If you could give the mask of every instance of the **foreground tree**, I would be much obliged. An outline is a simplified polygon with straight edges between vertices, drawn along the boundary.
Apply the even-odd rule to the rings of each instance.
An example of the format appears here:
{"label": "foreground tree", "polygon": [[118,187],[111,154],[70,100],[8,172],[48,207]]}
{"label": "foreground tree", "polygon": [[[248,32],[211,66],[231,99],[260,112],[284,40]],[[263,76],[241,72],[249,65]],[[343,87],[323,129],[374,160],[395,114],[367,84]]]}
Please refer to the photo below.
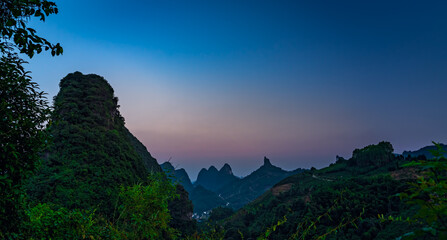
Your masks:
{"label": "foreground tree", "polygon": [[418,207],[418,211],[411,219],[423,227],[405,235],[409,239],[418,239],[424,236],[434,236],[440,239],[447,239],[447,159],[445,156],[445,152],[440,144],[433,142],[438,149],[431,152],[434,158],[429,160],[417,160],[405,165],[408,167],[419,167],[423,172],[416,182],[410,183],[411,187],[407,192],[399,194],[401,198],[405,200],[410,204]]}
{"label": "foreground tree", "polygon": [[121,203],[117,210],[116,218],[114,222],[113,232],[117,239],[177,239],[178,232],[169,225],[171,218],[168,208],[168,202],[178,197],[175,186],[161,174],[148,175],[148,183],[135,185],[126,187],[121,187],[119,199]]}
{"label": "foreground tree", "polygon": [[23,197],[22,183],[30,176],[37,166],[39,158],[38,154],[44,146],[47,138],[42,129],[45,123],[48,119],[48,106],[43,92],[39,91],[36,83],[32,82],[30,78],[21,65],[22,59],[2,57],[0,61],[0,111],[2,117],[0,127],[0,145],[1,149],[0,174],[0,232],[10,232],[16,230],[20,216],[20,208]]}
{"label": "foreground tree", "polygon": [[32,17],[39,18],[42,22],[51,14],[58,14],[58,8],[54,2],[45,0],[2,0],[0,3],[0,50],[3,56],[6,53],[13,53],[18,51],[27,55],[32,58],[34,54],[43,52],[41,50],[51,50],[52,56],[62,54],[63,50],[59,43],[53,44],[48,41],[44,38],[37,35],[35,30],[26,26],[28,22]]}
{"label": "foreground tree", "polygon": [[43,21],[51,14],[56,14],[58,11],[55,3],[45,0],[1,0],[0,5],[0,113],[1,118],[0,125],[0,238],[6,238],[18,230],[20,220],[23,213],[21,207],[24,196],[22,184],[32,173],[38,164],[39,154],[47,142],[47,137],[42,131],[48,120],[48,105],[44,93],[40,91],[37,84],[33,82],[23,66],[26,62],[17,55],[22,53],[30,57],[45,50],[51,50],[52,56],[62,54],[63,50],[59,44],[52,44],[45,39],[37,35],[34,29],[27,27],[28,22],[33,16]]}

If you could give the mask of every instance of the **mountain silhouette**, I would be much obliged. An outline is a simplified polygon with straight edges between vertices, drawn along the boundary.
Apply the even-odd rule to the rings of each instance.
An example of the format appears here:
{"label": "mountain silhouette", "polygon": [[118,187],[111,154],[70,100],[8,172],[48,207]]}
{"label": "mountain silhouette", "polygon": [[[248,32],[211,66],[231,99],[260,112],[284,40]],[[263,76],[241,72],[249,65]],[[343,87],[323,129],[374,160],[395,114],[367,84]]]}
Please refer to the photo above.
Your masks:
{"label": "mountain silhouette", "polygon": [[164,162],[164,163],[160,165],[163,170],[172,181],[178,183],[184,187],[186,191],[191,192],[193,188],[193,186],[189,177],[187,173],[183,168],[179,169],[175,169],[170,162]]}
{"label": "mountain silhouette", "polygon": [[264,157],[264,162],[262,166],[258,169],[247,176],[243,178],[226,185],[217,191],[223,199],[228,202],[230,207],[237,209],[252,201],[261,195],[268,190],[277,183],[287,177],[294,174],[304,171],[303,169],[298,169],[294,171],[286,171],[282,169],[271,164],[270,160],[266,157]]}
{"label": "mountain silhouette", "polygon": [[208,190],[212,191],[217,193],[220,188],[235,181],[240,179],[233,175],[230,165],[226,163],[219,171],[213,166],[210,166],[208,170],[204,168],[200,171],[198,175],[197,180],[194,185],[197,186],[201,186]]}
{"label": "mountain silhouette", "polygon": [[[93,210],[107,218],[111,218],[115,210],[120,186],[129,186],[146,181],[149,173],[162,173],[162,169],[146,148],[125,126],[125,122],[119,111],[118,99],[114,94],[114,90],[103,77],[92,74],[85,75],[79,72],[69,74],[61,80],[59,93],[54,97],[54,110],[51,117],[52,123],[46,131],[52,136],[52,142],[43,154],[41,168],[30,180],[26,190],[31,201],[46,202],[72,209],[78,209]],[[170,224],[183,232],[187,228],[193,230],[194,224],[188,216],[192,215],[192,205],[183,187],[177,185],[177,192],[181,197],[170,202],[169,207],[172,217]]]}

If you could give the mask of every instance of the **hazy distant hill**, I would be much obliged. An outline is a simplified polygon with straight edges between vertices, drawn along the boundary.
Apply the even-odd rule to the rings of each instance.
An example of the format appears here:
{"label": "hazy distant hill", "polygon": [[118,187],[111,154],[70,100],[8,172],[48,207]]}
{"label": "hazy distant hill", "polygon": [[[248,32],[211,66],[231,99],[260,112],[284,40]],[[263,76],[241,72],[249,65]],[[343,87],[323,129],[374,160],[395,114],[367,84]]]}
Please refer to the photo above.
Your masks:
{"label": "hazy distant hill", "polygon": [[[430,151],[432,150],[436,150],[437,149],[435,145],[428,145],[430,146],[426,146],[418,150],[414,151],[405,151],[401,154],[405,157],[409,156],[413,157],[417,157],[421,155],[423,155],[428,159],[430,159],[434,157],[431,153]],[[440,144],[444,150],[445,151],[446,151],[444,155],[445,156],[447,157],[447,145],[444,144]]]}
{"label": "hazy distant hill", "polygon": [[164,162],[164,163],[160,165],[164,172],[175,182],[180,184],[184,187],[186,191],[191,192],[193,188],[193,186],[189,177],[187,173],[183,168],[179,169],[175,169],[170,162]]}
{"label": "hazy distant hill", "polygon": [[189,197],[193,204],[195,213],[201,214],[206,211],[210,210],[219,206],[225,206],[237,209],[255,199],[269,189],[275,184],[285,178],[296,173],[304,171],[303,169],[298,169],[294,171],[286,171],[271,164],[269,159],[264,158],[264,165],[249,175],[241,179],[234,176],[230,165],[226,164],[218,171],[213,165],[208,169],[202,169],[199,174],[196,183],[191,187],[189,178],[183,169],[176,169],[168,162],[161,164],[163,170],[174,177],[174,180],[185,186],[189,193]]}
{"label": "hazy distant hill", "polygon": [[214,192],[218,192],[219,189],[235,181],[239,180],[240,179],[233,175],[231,167],[227,164],[223,164],[225,165],[218,171],[214,166],[210,166],[208,170],[204,168],[200,171],[198,175],[197,180],[194,185],[197,186],[201,185],[204,188]]}
{"label": "hazy distant hill", "polygon": [[268,190],[274,185],[283,179],[287,177],[296,173],[304,171],[303,169],[298,169],[294,171],[286,171],[282,169],[271,164],[268,158],[264,157],[264,164],[260,168],[253,172],[249,175],[243,178],[226,185],[218,190],[219,195],[228,202],[230,207],[237,209],[252,201],[261,195]]}

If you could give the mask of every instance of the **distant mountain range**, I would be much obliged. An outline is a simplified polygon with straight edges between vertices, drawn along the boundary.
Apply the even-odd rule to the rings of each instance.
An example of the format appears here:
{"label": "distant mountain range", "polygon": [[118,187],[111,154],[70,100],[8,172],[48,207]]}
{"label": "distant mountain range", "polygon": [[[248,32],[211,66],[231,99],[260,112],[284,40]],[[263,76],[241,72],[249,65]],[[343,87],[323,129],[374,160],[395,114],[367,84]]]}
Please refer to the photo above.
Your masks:
{"label": "distant mountain range", "polygon": [[286,171],[271,164],[270,160],[264,156],[264,163],[260,168],[243,178],[239,178],[234,175],[229,164],[225,164],[220,170],[211,165],[208,169],[203,168],[199,173],[196,182],[192,185],[190,180],[184,169],[176,169],[168,162],[163,163],[161,166],[166,173],[171,176],[173,180],[183,185],[190,195],[190,199],[193,203],[195,213],[200,213],[205,212],[219,206],[225,206],[238,209],[261,195],[268,190],[278,182],[287,177],[294,174],[299,173],[304,171],[304,169],[298,169],[294,171]]}
{"label": "distant mountain range", "polygon": [[[426,146],[418,150],[414,151],[405,151],[401,154],[405,157],[409,156],[413,157],[417,157],[423,155],[428,159],[430,159],[434,157],[431,152],[432,151],[437,149],[435,145],[428,145],[430,146]],[[443,144],[440,144],[441,146],[444,150],[444,156],[447,157],[447,145]]]}
{"label": "distant mountain range", "polygon": [[277,183],[287,177],[304,171],[304,169],[299,169],[292,171],[286,171],[282,169],[271,164],[270,160],[264,156],[264,164],[258,169],[242,179],[238,179],[230,184],[228,184],[221,188],[218,192],[222,198],[227,201],[232,208],[238,209],[248,203],[255,199],[261,195],[268,190]]}
{"label": "distant mountain range", "polygon": [[[176,185],[179,198],[168,203],[172,218],[170,225],[184,233],[191,234],[196,231],[195,222],[190,217],[195,213],[213,214],[210,210],[222,205],[238,210],[233,215],[220,221],[225,231],[225,239],[238,239],[243,236],[247,239],[254,239],[265,234],[266,229],[277,229],[270,233],[270,239],[288,239],[296,234],[297,229],[308,226],[314,236],[322,236],[328,229],[335,228],[345,221],[346,228],[335,232],[334,239],[363,239],[395,239],[411,231],[412,227],[398,221],[381,222],[377,215],[404,216],[412,213],[412,209],[395,196],[409,188],[407,182],[424,175],[415,167],[403,168],[410,160],[394,154],[392,144],[384,142],[354,150],[351,158],[347,160],[337,157],[337,161],[326,168],[320,169],[286,171],[273,165],[266,156],[263,165],[246,177],[239,178],[234,175],[230,165],[226,164],[219,170],[213,166],[201,170],[194,185],[184,169],[175,169],[170,162],[159,165],[146,148],[125,126],[125,122],[118,109],[118,100],[112,88],[105,79],[97,75],[76,72],[66,76],[60,83],[60,91],[54,99],[54,110],[51,116],[53,124],[46,129],[53,141],[43,153],[41,166],[25,187],[30,203],[46,202],[58,207],[64,207],[72,209],[95,210],[106,220],[114,219],[117,202],[119,198],[119,186],[127,186],[146,181],[148,174],[164,172]],[[415,157],[422,155],[433,159],[432,151],[436,146],[428,146],[415,151],[406,151],[401,155]],[[346,220],[361,216],[360,225],[348,226]],[[313,229],[309,225],[312,221],[318,222]],[[441,144],[442,148],[447,151],[447,145]],[[288,220],[279,226],[283,218]],[[328,215],[328,219],[317,220]]]}
{"label": "distant mountain range", "polygon": [[208,170],[202,168],[198,175],[197,180],[194,185],[197,186],[201,186],[209,190],[218,193],[221,188],[240,179],[233,175],[232,169],[229,164],[225,163],[223,167],[218,171],[214,166],[210,166]]}

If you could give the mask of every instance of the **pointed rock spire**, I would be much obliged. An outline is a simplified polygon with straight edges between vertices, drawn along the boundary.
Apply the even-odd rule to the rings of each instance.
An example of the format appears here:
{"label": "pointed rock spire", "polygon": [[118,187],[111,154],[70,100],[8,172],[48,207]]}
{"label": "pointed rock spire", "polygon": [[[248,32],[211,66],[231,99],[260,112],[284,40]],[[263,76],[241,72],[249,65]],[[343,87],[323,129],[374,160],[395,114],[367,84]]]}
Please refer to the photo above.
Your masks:
{"label": "pointed rock spire", "polygon": [[269,159],[265,156],[264,157],[264,162],[263,166],[272,166],[272,164],[271,164]]}

